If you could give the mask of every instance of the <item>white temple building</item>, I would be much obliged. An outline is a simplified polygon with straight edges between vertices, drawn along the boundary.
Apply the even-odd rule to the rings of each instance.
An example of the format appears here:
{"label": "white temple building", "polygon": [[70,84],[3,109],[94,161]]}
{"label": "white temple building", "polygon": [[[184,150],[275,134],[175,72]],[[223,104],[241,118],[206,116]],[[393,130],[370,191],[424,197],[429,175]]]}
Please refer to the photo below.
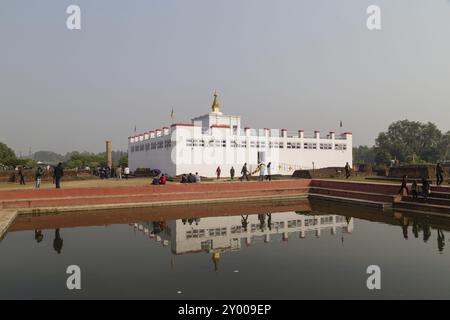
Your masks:
{"label": "white temple building", "polygon": [[139,169],[158,169],[171,176],[179,175],[185,173],[198,173],[202,176],[211,177],[215,176],[217,167],[221,167],[221,176],[228,177],[233,166],[238,177],[244,163],[247,163],[250,173],[261,163],[267,164],[271,161],[271,174],[291,175],[295,170],[331,167],[344,167],[347,162],[352,166],[352,134],[348,132],[338,135],[333,132],[322,135],[318,130],[308,136],[302,129],[292,133],[285,129],[254,129],[249,127],[241,128],[241,117],[236,115],[227,115],[220,112],[217,94],[214,94],[214,100],[212,106],[212,112],[192,119],[190,123],[175,123],[169,126],[128,137],[128,156],[129,166],[132,171]]}

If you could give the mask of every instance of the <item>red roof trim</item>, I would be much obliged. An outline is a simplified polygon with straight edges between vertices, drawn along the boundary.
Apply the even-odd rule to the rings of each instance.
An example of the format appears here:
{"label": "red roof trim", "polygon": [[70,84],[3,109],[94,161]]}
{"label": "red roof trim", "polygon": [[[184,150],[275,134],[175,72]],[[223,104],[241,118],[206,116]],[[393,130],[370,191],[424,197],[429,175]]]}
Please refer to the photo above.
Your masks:
{"label": "red roof trim", "polygon": [[212,125],[209,127],[214,128],[230,128],[230,126],[228,125]]}
{"label": "red roof trim", "polygon": [[171,127],[184,126],[190,127],[194,127],[194,124],[188,123],[175,123],[177,124],[172,124]]}

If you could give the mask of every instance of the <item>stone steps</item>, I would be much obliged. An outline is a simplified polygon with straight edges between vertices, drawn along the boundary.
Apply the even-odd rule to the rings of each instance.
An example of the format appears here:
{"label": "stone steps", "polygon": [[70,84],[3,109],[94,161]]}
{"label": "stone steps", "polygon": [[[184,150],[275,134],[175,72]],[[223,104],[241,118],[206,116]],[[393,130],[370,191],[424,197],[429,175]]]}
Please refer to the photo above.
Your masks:
{"label": "stone steps", "polygon": [[104,204],[138,203],[153,202],[165,202],[187,200],[217,199],[251,197],[279,196],[280,197],[292,195],[306,195],[309,188],[301,187],[295,188],[273,188],[265,190],[258,189],[217,191],[187,192],[161,193],[134,194],[132,195],[109,195],[89,196],[55,197],[35,199],[24,199],[4,200],[0,202],[0,208],[8,209],[29,208],[56,207],[83,206],[90,206]]}
{"label": "stone steps", "polygon": [[410,202],[403,201],[392,204],[394,209],[398,209],[417,212],[434,213],[446,214],[450,215],[450,206],[445,206],[433,204],[424,203]]}
{"label": "stone steps", "polygon": [[370,192],[364,192],[351,190],[333,189],[325,188],[311,187],[309,191],[310,195],[318,195],[343,198],[352,199],[364,200],[370,202],[389,204],[389,205],[396,201],[400,201],[401,197],[397,195],[392,195],[382,194]]}
{"label": "stone steps", "polygon": [[409,196],[403,196],[402,198],[402,202],[414,203],[419,204],[429,204],[442,206],[446,206],[450,208],[450,198],[441,198],[431,197],[431,196],[426,199],[422,197],[415,199],[413,197]]}

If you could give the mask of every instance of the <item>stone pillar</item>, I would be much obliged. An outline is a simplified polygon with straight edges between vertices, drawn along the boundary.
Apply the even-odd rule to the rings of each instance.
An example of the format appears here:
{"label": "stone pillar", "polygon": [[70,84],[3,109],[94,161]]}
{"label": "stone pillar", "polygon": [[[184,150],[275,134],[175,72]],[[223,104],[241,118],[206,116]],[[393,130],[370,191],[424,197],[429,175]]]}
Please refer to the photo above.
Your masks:
{"label": "stone pillar", "polygon": [[110,168],[112,168],[112,148],[111,141],[106,141],[106,154],[107,166]]}

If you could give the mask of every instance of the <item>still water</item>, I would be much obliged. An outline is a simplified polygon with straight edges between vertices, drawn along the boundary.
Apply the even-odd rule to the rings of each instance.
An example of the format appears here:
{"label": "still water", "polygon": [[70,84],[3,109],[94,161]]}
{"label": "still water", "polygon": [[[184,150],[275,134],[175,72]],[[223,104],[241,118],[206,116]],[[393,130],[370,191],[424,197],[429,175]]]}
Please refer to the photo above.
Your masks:
{"label": "still water", "polygon": [[[138,209],[131,211],[117,211],[20,218],[12,225],[7,235],[0,243],[0,299],[78,299],[83,298],[194,299],[333,299],[450,298],[450,246],[449,242],[450,218],[417,217],[404,213],[346,206],[319,202],[297,202],[244,205],[200,206],[159,209]],[[81,267],[81,290],[68,290],[66,269],[70,264]],[[367,290],[368,265],[378,265],[381,269],[381,290]]]}

